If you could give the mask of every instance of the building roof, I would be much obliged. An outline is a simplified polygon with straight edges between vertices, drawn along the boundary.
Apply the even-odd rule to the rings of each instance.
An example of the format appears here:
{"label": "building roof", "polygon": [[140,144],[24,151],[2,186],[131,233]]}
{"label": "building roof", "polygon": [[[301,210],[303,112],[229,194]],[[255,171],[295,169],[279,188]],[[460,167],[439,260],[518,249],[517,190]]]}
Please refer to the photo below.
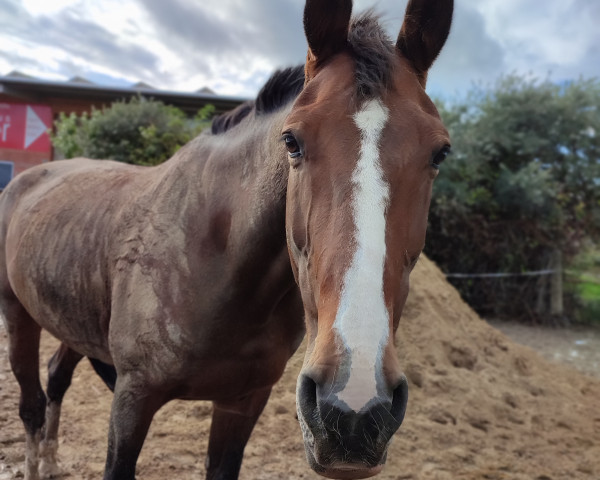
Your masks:
{"label": "building roof", "polygon": [[194,114],[208,103],[214,105],[217,113],[231,110],[248,99],[243,97],[225,96],[204,92],[184,92],[155,89],[145,84],[137,84],[130,87],[114,87],[76,81],[50,81],[26,76],[18,75],[13,72],[6,76],[0,76],[0,93],[26,101],[41,103],[50,98],[76,98],[99,102],[108,103],[137,96],[152,98],[177,107],[189,114]]}
{"label": "building roof", "polygon": [[95,83],[91,81],[86,78],[79,76],[74,76],[67,81],[70,83],[78,83],[89,84],[93,84]]}

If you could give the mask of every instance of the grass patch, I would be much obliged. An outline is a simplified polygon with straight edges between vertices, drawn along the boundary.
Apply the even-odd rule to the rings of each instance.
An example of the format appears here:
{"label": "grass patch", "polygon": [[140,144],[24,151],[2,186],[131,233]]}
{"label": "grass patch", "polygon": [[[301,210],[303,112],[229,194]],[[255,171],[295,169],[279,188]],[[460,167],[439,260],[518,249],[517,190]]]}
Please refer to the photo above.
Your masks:
{"label": "grass patch", "polygon": [[581,298],[584,302],[591,302],[595,301],[600,302],[600,283],[590,282],[588,281],[584,281],[579,284],[578,290]]}
{"label": "grass patch", "polygon": [[573,262],[568,270],[566,278],[566,288],[574,298],[574,313],[577,320],[584,323],[600,325],[600,248],[594,246],[578,256]]}

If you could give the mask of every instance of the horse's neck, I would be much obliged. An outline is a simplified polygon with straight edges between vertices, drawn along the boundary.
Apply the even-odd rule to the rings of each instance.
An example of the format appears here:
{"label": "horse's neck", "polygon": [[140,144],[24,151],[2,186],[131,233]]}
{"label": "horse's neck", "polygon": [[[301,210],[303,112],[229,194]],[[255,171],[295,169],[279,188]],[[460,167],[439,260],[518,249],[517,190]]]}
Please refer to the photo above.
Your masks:
{"label": "horse's neck", "polygon": [[285,248],[285,201],[288,173],[288,163],[279,141],[280,129],[286,114],[285,110],[265,117],[249,118],[228,132],[217,135],[202,135],[185,147],[170,162],[170,169],[180,171],[172,176],[179,177],[178,182],[185,181],[191,184],[188,188],[198,203],[201,211],[197,221],[211,223],[215,217],[229,217],[231,222],[230,242],[253,243],[254,248],[275,248],[277,244]]}

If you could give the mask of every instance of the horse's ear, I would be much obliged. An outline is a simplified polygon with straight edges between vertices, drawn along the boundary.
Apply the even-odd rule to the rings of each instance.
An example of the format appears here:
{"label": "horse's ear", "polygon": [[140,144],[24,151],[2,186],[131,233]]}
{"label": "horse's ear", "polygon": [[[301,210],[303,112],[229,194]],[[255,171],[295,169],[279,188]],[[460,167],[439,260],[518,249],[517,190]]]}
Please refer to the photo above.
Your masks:
{"label": "horse's ear", "polygon": [[453,0],[409,0],[403,24],[397,42],[397,47],[412,64],[421,82],[425,86],[428,71],[444,45],[448,36],[452,20],[453,8]]}
{"label": "horse's ear", "polygon": [[309,48],[307,57],[306,70],[306,77],[307,81],[314,76],[317,68],[346,47],[352,8],[352,0],[307,0],[304,12],[304,28]]}

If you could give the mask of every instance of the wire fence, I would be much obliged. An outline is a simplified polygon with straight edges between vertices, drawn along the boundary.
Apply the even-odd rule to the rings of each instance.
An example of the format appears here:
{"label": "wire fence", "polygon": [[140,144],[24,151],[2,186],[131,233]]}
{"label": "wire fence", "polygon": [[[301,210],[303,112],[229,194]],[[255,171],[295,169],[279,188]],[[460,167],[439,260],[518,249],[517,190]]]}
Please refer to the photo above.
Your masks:
{"label": "wire fence", "polygon": [[[473,306],[480,314],[487,316],[510,316],[535,318],[539,320],[545,318],[564,318],[568,311],[569,318],[576,310],[584,315],[600,318],[598,310],[600,300],[597,293],[587,294],[581,292],[588,291],[597,292],[600,285],[600,275],[569,269],[563,269],[561,259],[556,257],[555,262],[544,269],[518,272],[462,273],[444,273],[447,279],[457,287],[467,302]],[[584,313],[592,308],[592,302],[595,310],[592,314]],[[587,297],[593,296],[592,301]]]}
{"label": "wire fence", "polygon": [[543,270],[533,271],[513,273],[445,273],[446,278],[503,278],[516,277],[539,276],[551,275],[556,274],[558,270],[554,269],[545,269]]}

